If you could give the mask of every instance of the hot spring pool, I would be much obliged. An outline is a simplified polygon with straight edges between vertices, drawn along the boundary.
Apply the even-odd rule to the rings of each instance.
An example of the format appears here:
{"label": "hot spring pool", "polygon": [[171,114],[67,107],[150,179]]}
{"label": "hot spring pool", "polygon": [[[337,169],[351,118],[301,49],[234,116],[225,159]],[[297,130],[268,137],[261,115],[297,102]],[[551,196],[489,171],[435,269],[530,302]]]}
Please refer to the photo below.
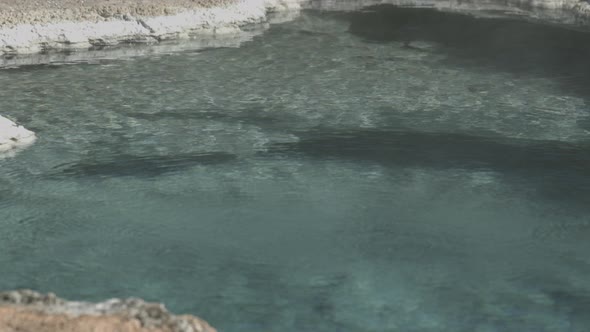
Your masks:
{"label": "hot spring pool", "polygon": [[0,289],[30,288],[74,299],[89,300],[133,296],[166,303],[172,311],[198,314],[222,331],[466,331],[590,331],[590,121],[590,34],[507,19],[481,19],[429,11],[384,7],[375,12],[335,13],[306,12],[294,21],[278,25],[238,48],[223,48],[72,65],[42,65],[0,70],[0,114],[11,116],[38,133],[38,143],[13,158],[0,160]]}

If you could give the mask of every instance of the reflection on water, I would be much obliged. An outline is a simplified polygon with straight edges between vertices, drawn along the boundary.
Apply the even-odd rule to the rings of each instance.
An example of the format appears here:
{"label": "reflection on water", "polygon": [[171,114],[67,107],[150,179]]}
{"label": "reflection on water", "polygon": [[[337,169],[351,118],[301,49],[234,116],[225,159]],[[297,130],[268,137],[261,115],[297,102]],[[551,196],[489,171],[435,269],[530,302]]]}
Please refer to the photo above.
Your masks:
{"label": "reflection on water", "polygon": [[361,13],[306,13],[294,22],[278,25],[238,49],[229,48],[78,65],[0,70],[0,111],[38,131],[40,141],[14,158],[1,160],[0,185],[0,288],[32,288],[76,299],[96,300],[116,296],[137,296],[165,302],[173,311],[199,314],[223,331],[580,331],[590,330],[587,310],[590,297],[589,145],[588,134],[588,34],[515,21],[479,19],[429,11],[381,7]]}

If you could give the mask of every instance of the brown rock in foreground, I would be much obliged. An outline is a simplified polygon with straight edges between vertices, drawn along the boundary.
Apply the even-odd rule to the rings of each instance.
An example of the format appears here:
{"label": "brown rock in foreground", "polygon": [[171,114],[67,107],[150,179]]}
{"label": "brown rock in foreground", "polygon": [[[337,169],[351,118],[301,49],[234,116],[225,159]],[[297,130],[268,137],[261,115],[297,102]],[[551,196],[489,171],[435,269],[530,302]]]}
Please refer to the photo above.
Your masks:
{"label": "brown rock in foreground", "polygon": [[168,312],[162,304],[146,302],[142,300],[133,298],[124,300],[114,299],[99,303],[79,302],[72,302],[61,299],[50,293],[46,295],[28,290],[21,290],[0,293],[0,332],[148,332],[217,332],[208,323],[201,319],[190,315],[176,316]]}

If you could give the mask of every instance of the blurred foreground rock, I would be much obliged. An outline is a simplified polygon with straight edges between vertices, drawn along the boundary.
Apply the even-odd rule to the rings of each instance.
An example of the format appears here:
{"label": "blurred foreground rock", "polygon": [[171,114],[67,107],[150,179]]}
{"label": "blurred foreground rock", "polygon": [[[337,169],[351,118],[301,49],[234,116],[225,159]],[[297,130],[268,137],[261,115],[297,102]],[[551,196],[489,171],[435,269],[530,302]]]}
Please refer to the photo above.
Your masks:
{"label": "blurred foreground rock", "polygon": [[37,139],[34,133],[6,118],[5,118],[0,115],[0,159],[6,156],[12,155],[16,149],[27,147]]}
{"label": "blurred foreground rock", "polygon": [[203,320],[197,317],[189,315],[176,316],[168,312],[162,304],[146,302],[142,300],[133,298],[123,300],[119,299],[113,299],[98,303],[66,301],[51,293],[45,295],[29,290],[20,290],[0,293],[0,332],[123,332],[216,332],[216,330]]}

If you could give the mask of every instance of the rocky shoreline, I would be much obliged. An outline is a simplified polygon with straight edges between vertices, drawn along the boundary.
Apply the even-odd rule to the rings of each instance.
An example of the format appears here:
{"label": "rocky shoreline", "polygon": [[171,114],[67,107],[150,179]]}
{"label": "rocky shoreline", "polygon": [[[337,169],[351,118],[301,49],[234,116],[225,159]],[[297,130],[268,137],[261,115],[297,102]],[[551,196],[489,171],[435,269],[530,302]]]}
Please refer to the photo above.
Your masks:
{"label": "rocky shoreline", "polygon": [[91,332],[110,332],[114,331],[125,332],[216,332],[216,330],[203,320],[197,317],[189,315],[176,316],[167,311],[163,304],[149,303],[137,298],[123,299],[113,299],[98,303],[78,302],[64,300],[51,293],[47,294],[42,294],[29,290],[17,290],[19,291],[0,292],[0,332]]}
{"label": "rocky shoreline", "polygon": [[[243,26],[265,22],[269,12],[299,8],[299,2],[295,0],[235,0],[187,1],[171,0],[158,2],[153,0],[145,0],[131,5],[126,1],[117,4],[107,1],[98,1],[92,6],[71,6],[61,10],[46,5],[30,11],[15,4],[12,7],[5,5],[0,18],[0,55],[9,55],[39,53],[51,50],[70,50],[109,46],[125,43],[155,43],[170,39],[188,38],[192,35],[230,35],[240,33]],[[69,0],[56,0],[42,3],[68,3]]]}
{"label": "rocky shoreline", "polygon": [[331,11],[345,11],[358,10],[372,5],[387,4],[415,7],[425,7],[448,11],[461,12],[479,15],[514,15],[547,22],[571,25],[590,25],[590,3],[584,0],[345,0],[338,1],[330,0],[164,0],[115,1],[105,0],[90,1],[76,0],[0,0],[0,67],[11,66],[5,60],[28,54],[42,54],[52,51],[64,51],[96,49],[124,44],[157,44],[168,40],[202,38],[218,39],[233,39],[245,33],[243,27],[268,23],[273,13],[288,11],[295,14],[286,16],[293,19],[299,10],[307,8]]}

